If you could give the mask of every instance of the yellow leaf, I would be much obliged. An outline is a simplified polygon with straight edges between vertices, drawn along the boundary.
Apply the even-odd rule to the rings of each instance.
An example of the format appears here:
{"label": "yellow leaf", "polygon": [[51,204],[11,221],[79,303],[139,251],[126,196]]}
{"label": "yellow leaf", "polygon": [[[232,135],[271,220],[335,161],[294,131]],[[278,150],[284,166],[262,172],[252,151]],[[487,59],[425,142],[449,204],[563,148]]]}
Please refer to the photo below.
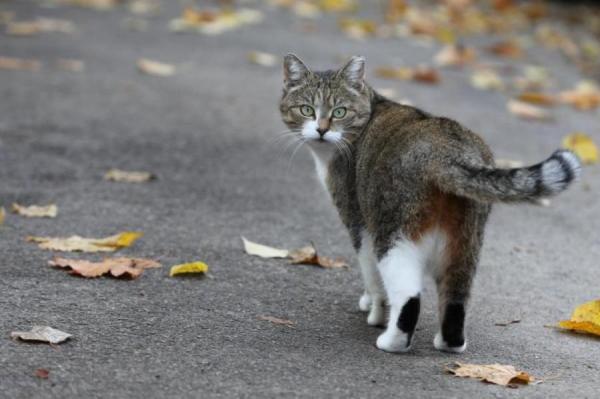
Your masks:
{"label": "yellow leaf", "polygon": [[173,277],[173,276],[185,274],[203,274],[208,272],[208,265],[202,262],[194,262],[190,263],[186,263],[172,266],[169,273],[169,276]]}
{"label": "yellow leaf", "polygon": [[55,251],[76,252],[112,252],[122,248],[131,246],[143,234],[138,232],[123,232],[109,237],[98,239],[90,238],[86,238],[78,236],[62,237],[37,237],[31,236],[27,237],[27,241],[32,242],[36,242],[40,248]]}
{"label": "yellow leaf", "polygon": [[355,11],[357,7],[356,1],[352,0],[321,0],[320,3],[321,8],[325,11],[334,12],[342,12]]}
{"label": "yellow leaf", "polygon": [[563,137],[562,146],[567,149],[572,150],[580,159],[584,164],[593,164],[598,162],[598,149],[591,137],[583,133],[576,132]]}
{"label": "yellow leaf", "polygon": [[558,326],[565,329],[577,332],[591,334],[596,336],[600,336],[600,300],[595,300],[583,304],[577,307],[573,313],[570,320],[562,321],[558,322]]}
{"label": "yellow leaf", "polygon": [[516,370],[514,366],[497,364],[485,365],[470,364],[455,362],[456,368],[447,368],[446,370],[458,377],[468,377],[495,384],[504,386],[508,386],[514,384],[527,384],[536,380],[526,372]]}
{"label": "yellow leaf", "polygon": [[33,218],[36,217],[42,217],[55,218],[57,215],[58,209],[56,205],[52,204],[44,206],[33,205],[29,206],[23,206],[16,203],[12,203],[12,211],[22,216]]}

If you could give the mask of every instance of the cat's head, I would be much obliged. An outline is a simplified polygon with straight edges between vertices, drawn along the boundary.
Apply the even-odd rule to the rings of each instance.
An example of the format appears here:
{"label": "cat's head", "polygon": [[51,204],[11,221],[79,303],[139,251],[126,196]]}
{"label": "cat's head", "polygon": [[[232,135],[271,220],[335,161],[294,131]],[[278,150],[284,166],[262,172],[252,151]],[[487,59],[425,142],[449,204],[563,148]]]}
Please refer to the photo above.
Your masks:
{"label": "cat's head", "polygon": [[364,80],[365,74],[365,58],[357,56],[352,57],[343,67],[336,71],[313,72],[297,57],[291,53],[284,57],[284,81],[283,94],[280,104],[282,119],[287,126],[302,139],[309,142],[334,143],[351,139],[353,135],[358,135],[370,118],[371,110],[371,90]]}

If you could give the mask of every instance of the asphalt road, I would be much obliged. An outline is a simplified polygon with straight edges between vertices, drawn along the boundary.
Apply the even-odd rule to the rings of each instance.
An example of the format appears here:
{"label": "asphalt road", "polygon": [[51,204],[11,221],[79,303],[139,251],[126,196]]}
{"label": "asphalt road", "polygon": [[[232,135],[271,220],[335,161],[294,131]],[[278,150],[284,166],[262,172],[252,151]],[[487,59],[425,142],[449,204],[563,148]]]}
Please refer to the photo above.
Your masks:
{"label": "asphalt road", "polygon": [[[437,327],[434,289],[429,281],[413,352],[400,355],[382,353],[373,346],[380,329],[369,327],[357,306],[362,285],[348,239],[314,176],[309,155],[300,150],[294,160],[271,140],[284,129],[276,108],[281,79],[279,69],[248,65],[246,51],[259,50],[280,54],[293,51],[317,67],[332,66],[339,55],[363,54],[369,66],[428,62],[437,49],[398,39],[358,42],[340,35],[332,18],[319,22],[320,33],[301,33],[289,13],[265,8],[265,22],[215,37],[168,32],[167,21],[181,10],[174,1],[142,33],[124,28],[125,10],[101,12],[73,8],[46,9],[29,0],[0,2],[0,10],[15,10],[20,20],[49,15],[71,20],[78,26],[74,34],[49,33],[27,38],[0,36],[0,55],[40,59],[44,67],[38,72],[0,70],[0,204],[56,202],[61,210],[57,219],[27,219],[9,214],[0,234],[0,398],[327,397],[398,397],[413,398],[516,397],[539,398],[564,397],[595,398],[600,388],[600,342],[590,338],[565,334],[544,326],[568,317],[576,305],[598,297],[599,265],[600,168],[586,167],[582,181],[549,206],[496,206],[488,226],[487,238],[468,316],[469,350],[460,356],[437,352],[431,343]],[[483,135],[498,156],[531,162],[541,160],[559,146],[561,137],[574,130],[588,131],[599,143],[598,114],[559,108],[556,123],[523,122],[505,112],[506,95],[473,89],[462,71],[445,71],[439,87],[371,79],[375,87],[390,87],[428,111],[452,117]],[[120,254],[158,259],[165,265],[131,281],[77,278],[46,266],[53,254],[23,240],[28,235],[60,235],[107,236],[123,230],[142,230],[146,236]],[[246,256],[241,249],[240,235],[275,246],[296,247],[313,240],[325,255],[344,255],[353,260],[351,270],[333,271]],[[455,361],[512,364],[548,381],[515,390],[446,375],[444,366]],[[71,341],[56,347],[12,341],[8,334],[37,324],[47,324],[75,335]],[[534,48],[530,61],[550,66],[558,82],[568,86],[580,79],[576,69],[554,53]],[[101,175],[111,167],[155,172],[159,180],[139,185],[104,182]],[[211,266],[210,279],[169,279],[168,265],[202,259]],[[176,64],[179,73],[167,78],[139,75],[134,66],[140,56]],[[87,68],[81,73],[63,71],[54,66],[57,58],[83,59]],[[257,319],[260,314],[295,320],[295,329]],[[34,377],[37,367],[50,370],[49,380]],[[522,321],[504,328],[494,324],[515,319]]]}

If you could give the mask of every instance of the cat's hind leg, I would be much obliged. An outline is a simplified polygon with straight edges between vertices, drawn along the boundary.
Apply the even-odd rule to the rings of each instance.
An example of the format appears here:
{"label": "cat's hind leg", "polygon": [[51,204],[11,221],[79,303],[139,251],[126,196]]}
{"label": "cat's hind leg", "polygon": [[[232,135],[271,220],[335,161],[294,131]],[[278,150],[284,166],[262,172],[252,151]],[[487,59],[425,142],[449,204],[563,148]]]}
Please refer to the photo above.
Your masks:
{"label": "cat's hind leg", "polygon": [[367,324],[375,326],[384,324],[385,318],[384,306],[385,294],[377,267],[377,260],[374,251],[372,237],[366,232],[361,233],[361,244],[357,254],[365,288],[364,292],[360,298],[359,303],[359,307],[362,311],[369,312],[367,319]]}
{"label": "cat's hind leg", "polygon": [[376,344],[377,348],[389,352],[404,352],[409,350],[420,312],[420,294],[422,290],[424,268],[427,255],[423,246],[408,240],[399,240],[381,257],[378,266],[387,295],[390,311],[386,331],[378,337]]}

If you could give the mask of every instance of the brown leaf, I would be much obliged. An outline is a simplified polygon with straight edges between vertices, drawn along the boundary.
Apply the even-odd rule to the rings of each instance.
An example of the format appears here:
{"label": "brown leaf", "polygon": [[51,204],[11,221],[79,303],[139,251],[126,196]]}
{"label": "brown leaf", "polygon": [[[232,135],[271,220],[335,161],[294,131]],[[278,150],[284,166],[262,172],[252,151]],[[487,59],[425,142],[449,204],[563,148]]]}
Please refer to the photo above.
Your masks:
{"label": "brown leaf", "polygon": [[525,372],[516,370],[514,366],[508,365],[493,364],[489,365],[482,365],[470,364],[455,362],[455,368],[446,367],[446,370],[450,373],[458,377],[468,377],[495,384],[504,386],[515,387],[515,384],[527,384],[536,380],[534,378]]}
{"label": "brown leaf", "polygon": [[553,119],[551,115],[547,111],[542,108],[523,102],[515,100],[510,100],[507,105],[507,109],[513,114],[521,118],[529,120],[548,121]]}
{"label": "brown leaf", "polygon": [[42,368],[38,368],[40,369],[36,369],[35,374],[36,377],[43,379],[48,379],[49,377],[49,370]]}
{"label": "brown leaf", "polygon": [[17,203],[12,203],[12,212],[23,216],[31,218],[40,217],[55,218],[57,215],[58,209],[55,204],[51,204],[44,206],[33,205],[27,206],[23,206]]}
{"label": "brown leaf", "polygon": [[375,73],[379,77],[387,79],[410,80],[418,81],[418,82],[430,84],[435,84],[439,83],[440,79],[439,73],[431,67],[420,66],[415,68],[405,67],[394,68],[390,67],[382,67],[376,68]]}
{"label": "brown leaf", "polygon": [[131,246],[135,241],[143,235],[141,232],[123,232],[118,234],[100,239],[92,238],[86,238],[78,236],[62,237],[39,237],[29,236],[25,239],[30,242],[36,242],[40,248],[55,251],[78,252],[113,252],[119,249]]}
{"label": "brown leaf", "polygon": [[270,322],[274,324],[281,325],[291,328],[295,328],[294,327],[296,323],[290,320],[278,318],[271,316],[261,315],[257,317],[259,318],[257,319]]}
{"label": "brown leaf", "polygon": [[323,268],[348,268],[349,266],[345,260],[341,259],[335,259],[319,256],[313,244],[302,248],[290,251],[288,255],[292,264],[302,264],[319,266]]}
{"label": "brown leaf", "polygon": [[508,58],[521,58],[523,55],[523,50],[517,42],[513,40],[505,40],[507,41],[502,41],[495,44],[489,47],[488,51],[498,56]]}
{"label": "brown leaf", "polygon": [[446,45],[435,57],[434,60],[437,65],[444,66],[456,66],[461,67],[465,65],[470,64],[474,62],[476,58],[476,54],[474,49],[470,47],[467,47],[457,44]]}
{"label": "brown leaf", "polygon": [[69,259],[56,256],[53,260],[49,261],[49,265],[54,267],[65,268],[72,274],[90,278],[97,277],[108,274],[118,278],[120,277],[133,279],[139,277],[145,269],[152,268],[156,268],[162,266],[157,262],[152,260],[146,259],[128,258],[124,257],[116,258],[106,258],[100,262],[93,262],[81,259]]}
{"label": "brown leaf", "polygon": [[0,69],[11,70],[16,70],[37,71],[41,68],[41,64],[39,61],[35,60],[17,58],[0,56]]}
{"label": "brown leaf", "polygon": [[141,183],[150,181],[156,179],[156,176],[152,173],[140,171],[127,171],[116,169],[111,169],[104,175],[104,179],[110,181],[132,183]]}
{"label": "brown leaf", "polygon": [[11,337],[20,339],[26,341],[37,341],[44,342],[52,344],[58,344],[63,342],[67,340],[72,337],[72,335],[48,326],[33,326],[31,330],[25,332],[19,331],[11,332]]}
{"label": "brown leaf", "polygon": [[529,103],[537,105],[546,106],[552,106],[556,105],[557,100],[554,96],[540,92],[523,92],[518,96],[518,100]]}
{"label": "brown leaf", "polygon": [[600,90],[596,84],[590,81],[582,81],[577,84],[574,90],[564,91],[559,94],[559,98],[561,102],[572,105],[575,108],[581,110],[592,110],[597,108],[600,104]]}
{"label": "brown leaf", "polygon": [[42,33],[54,32],[71,33],[76,29],[73,23],[69,21],[49,18],[38,18],[37,20],[31,21],[9,22],[7,26],[6,32],[8,35],[19,36],[30,36]]}

